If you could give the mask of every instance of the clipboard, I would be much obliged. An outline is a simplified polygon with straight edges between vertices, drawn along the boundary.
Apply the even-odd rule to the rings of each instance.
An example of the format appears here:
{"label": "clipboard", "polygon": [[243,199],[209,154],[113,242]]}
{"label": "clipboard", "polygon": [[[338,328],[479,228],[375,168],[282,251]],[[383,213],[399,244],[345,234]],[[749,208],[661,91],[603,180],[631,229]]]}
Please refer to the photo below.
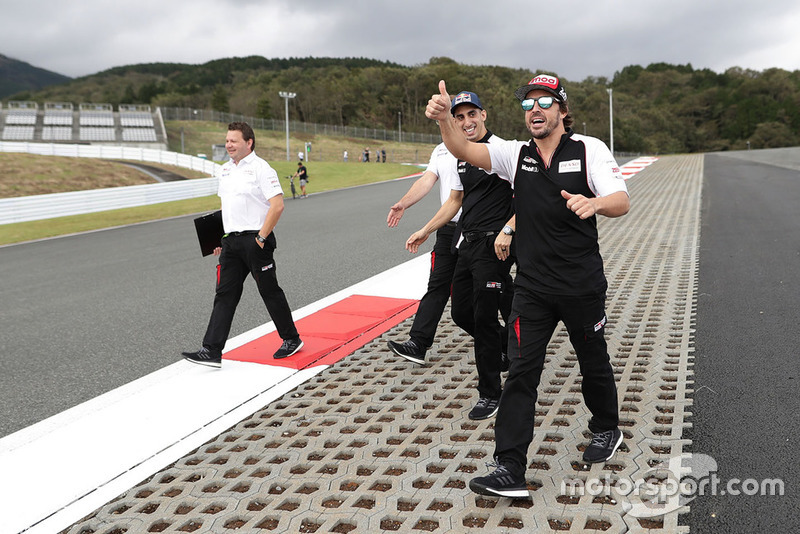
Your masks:
{"label": "clipboard", "polygon": [[195,226],[201,250],[202,256],[213,254],[214,249],[221,246],[221,240],[224,234],[221,209],[212,213],[194,219]]}

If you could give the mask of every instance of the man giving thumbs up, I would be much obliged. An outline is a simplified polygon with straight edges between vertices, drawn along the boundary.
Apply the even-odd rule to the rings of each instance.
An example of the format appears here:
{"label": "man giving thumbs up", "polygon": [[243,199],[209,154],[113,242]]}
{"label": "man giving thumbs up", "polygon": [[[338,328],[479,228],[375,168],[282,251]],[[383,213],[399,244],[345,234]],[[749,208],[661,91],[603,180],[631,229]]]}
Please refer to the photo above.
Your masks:
{"label": "man giving thumbs up", "polygon": [[559,321],[565,324],[581,367],[583,399],[592,415],[587,425],[594,436],[582,455],[586,463],[609,461],[621,444],[616,386],[604,336],[606,281],[598,243],[596,216],[619,217],[630,209],[627,188],[614,157],[601,140],[573,133],[566,91],[557,77],[541,73],[515,91],[524,112],[525,125],[533,138],[527,142],[509,141],[490,144],[468,143],[457,131],[449,112],[450,101],[444,81],[439,82],[439,93],[432,96],[425,111],[428,117],[438,121],[445,144],[453,155],[509,181],[514,188],[517,266],[516,287],[509,323],[508,357],[511,363],[495,424],[495,470],[488,475],[471,480],[470,487],[475,493],[520,498],[528,497],[525,476],[527,450],[533,436],[537,389],[543,368],[547,345]]}

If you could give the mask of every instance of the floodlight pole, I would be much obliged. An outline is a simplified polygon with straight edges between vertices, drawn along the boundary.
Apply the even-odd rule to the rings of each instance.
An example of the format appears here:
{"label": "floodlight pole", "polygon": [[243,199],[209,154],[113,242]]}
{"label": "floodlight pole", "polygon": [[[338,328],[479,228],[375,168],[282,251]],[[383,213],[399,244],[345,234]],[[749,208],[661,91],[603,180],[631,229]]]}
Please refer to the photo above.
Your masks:
{"label": "floodlight pole", "polygon": [[287,161],[291,161],[290,153],[289,130],[289,118],[288,103],[289,99],[295,98],[297,93],[280,91],[279,94],[280,97],[284,98],[285,102],[285,119],[286,141],[286,157]]}
{"label": "floodlight pole", "polygon": [[608,87],[607,91],[609,96],[609,111],[610,133],[610,150],[613,157],[614,151],[614,143],[613,120],[613,89]]}
{"label": "floodlight pole", "polygon": [[398,110],[398,142],[402,142],[402,112]]}

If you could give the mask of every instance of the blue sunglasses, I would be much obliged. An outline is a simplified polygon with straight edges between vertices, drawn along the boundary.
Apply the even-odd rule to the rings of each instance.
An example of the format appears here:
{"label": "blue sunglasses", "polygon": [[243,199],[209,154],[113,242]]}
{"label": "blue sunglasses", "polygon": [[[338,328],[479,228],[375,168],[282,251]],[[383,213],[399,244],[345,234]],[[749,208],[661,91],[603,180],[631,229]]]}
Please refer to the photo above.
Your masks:
{"label": "blue sunglasses", "polygon": [[527,111],[533,109],[535,103],[538,103],[540,108],[544,109],[548,109],[552,106],[554,102],[560,102],[559,100],[551,96],[542,96],[538,98],[532,98],[526,99],[521,101],[521,105],[523,110]]}

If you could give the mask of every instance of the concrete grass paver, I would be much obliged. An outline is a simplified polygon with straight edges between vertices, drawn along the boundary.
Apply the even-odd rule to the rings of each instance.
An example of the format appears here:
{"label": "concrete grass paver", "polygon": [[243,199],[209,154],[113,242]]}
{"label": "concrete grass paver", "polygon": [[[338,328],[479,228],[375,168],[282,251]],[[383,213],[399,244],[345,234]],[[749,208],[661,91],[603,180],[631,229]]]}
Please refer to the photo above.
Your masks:
{"label": "concrete grass paver", "polygon": [[629,181],[633,207],[627,217],[598,221],[609,286],[607,306],[609,350],[618,384],[624,442],[616,456],[606,464],[584,465],[579,459],[591,436],[586,428],[589,415],[582,402],[578,364],[563,326],[557,330],[550,345],[537,401],[536,428],[526,473],[531,499],[482,498],[467,488],[470,478],[486,473],[493,450],[493,420],[471,421],[466,415],[478,397],[471,339],[453,324],[447,309],[425,367],[413,366],[386,350],[387,339],[404,340],[410,319],[319,374],[64,531],[68,534],[162,532],[493,532],[689,532],[679,516],[688,508],[674,496],[659,501],[632,489],[637,481],[649,480],[655,489],[668,486],[670,472],[662,467],[679,459],[689,441],[683,437],[691,416],[694,315],[696,297],[703,156],[663,157]]}

